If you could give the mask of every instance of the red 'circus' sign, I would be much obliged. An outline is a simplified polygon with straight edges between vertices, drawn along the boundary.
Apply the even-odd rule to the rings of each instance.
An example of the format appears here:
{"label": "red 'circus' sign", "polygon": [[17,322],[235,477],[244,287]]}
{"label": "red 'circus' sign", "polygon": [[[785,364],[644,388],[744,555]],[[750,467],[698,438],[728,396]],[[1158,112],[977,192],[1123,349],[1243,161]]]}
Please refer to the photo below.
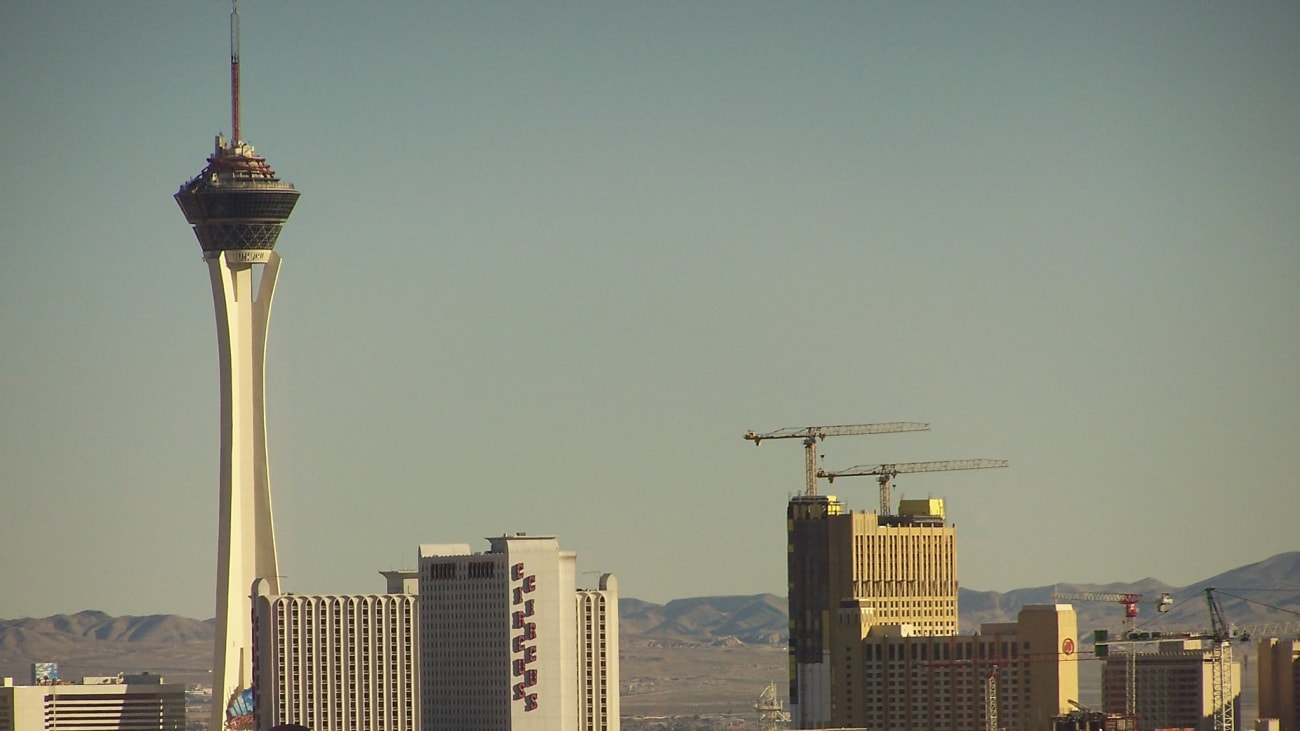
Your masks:
{"label": "red 'circus' sign", "polygon": [[526,597],[536,590],[536,575],[526,574],[524,565],[521,561],[511,567],[511,582],[521,582],[511,590],[513,597],[512,628],[521,632],[512,637],[513,675],[518,679],[512,689],[512,701],[522,701],[526,712],[536,710],[539,705],[538,693],[528,691],[538,684],[538,669],[527,667],[537,661],[537,646],[529,643],[537,639],[536,623],[529,620],[535,613],[535,600]]}

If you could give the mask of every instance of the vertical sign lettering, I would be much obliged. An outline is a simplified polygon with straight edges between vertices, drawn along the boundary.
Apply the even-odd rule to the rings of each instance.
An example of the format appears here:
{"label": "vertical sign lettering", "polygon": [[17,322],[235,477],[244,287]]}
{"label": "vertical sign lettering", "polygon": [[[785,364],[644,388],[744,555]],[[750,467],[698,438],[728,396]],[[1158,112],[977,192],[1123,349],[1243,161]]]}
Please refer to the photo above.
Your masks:
{"label": "vertical sign lettering", "polygon": [[524,564],[520,562],[511,566],[512,602],[511,628],[516,631],[512,634],[511,650],[512,654],[512,673],[516,680],[512,689],[512,701],[522,701],[526,712],[536,710],[539,706],[538,693],[528,691],[538,684],[538,669],[529,666],[537,662],[537,645],[529,644],[537,638],[536,623],[529,620],[535,614],[535,600],[527,597],[536,590],[536,576],[526,573]]}

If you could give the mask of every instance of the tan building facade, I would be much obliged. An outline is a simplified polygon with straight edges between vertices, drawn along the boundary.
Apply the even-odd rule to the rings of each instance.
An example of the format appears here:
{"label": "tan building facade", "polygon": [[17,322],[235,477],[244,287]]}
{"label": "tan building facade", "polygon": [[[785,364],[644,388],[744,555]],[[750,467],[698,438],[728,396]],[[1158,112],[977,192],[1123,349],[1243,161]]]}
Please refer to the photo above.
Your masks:
{"label": "tan building facade", "polygon": [[908,624],[917,635],[953,635],[957,630],[956,529],[945,523],[942,500],[905,501],[898,517],[848,511],[833,495],[803,495],[792,498],[787,507],[787,559],[790,620],[790,710],[795,728],[827,728],[832,722],[832,697],[838,670],[830,661],[830,648],[837,644],[837,614],[842,602],[850,599],[866,625]]}
{"label": "tan building facade", "polygon": [[879,516],[873,513],[849,513],[830,521],[831,545],[849,547],[846,562],[840,554],[831,560],[832,585],[847,587],[848,592],[839,598],[854,598],[870,609],[874,624],[909,624],[921,635],[951,635],[958,631],[956,556],[956,529],[943,522],[941,500],[938,515],[910,516]]}
{"label": "tan building facade", "polygon": [[1068,605],[1035,605],[1023,607],[1016,623],[984,624],[976,635],[936,634],[908,624],[879,624],[868,601],[850,600],[838,610],[836,640],[832,648],[832,710],[829,728],[857,727],[898,731],[981,731],[988,727],[990,705],[998,728],[1012,730],[1051,729],[1053,717],[1070,711],[1068,699],[1078,697],[1077,626],[1074,609]]}
{"label": "tan building facade", "polygon": [[1269,638],[1259,641],[1258,648],[1259,717],[1278,720],[1278,731],[1299,731],[1297,711],[1300,706],[1300,640]]}

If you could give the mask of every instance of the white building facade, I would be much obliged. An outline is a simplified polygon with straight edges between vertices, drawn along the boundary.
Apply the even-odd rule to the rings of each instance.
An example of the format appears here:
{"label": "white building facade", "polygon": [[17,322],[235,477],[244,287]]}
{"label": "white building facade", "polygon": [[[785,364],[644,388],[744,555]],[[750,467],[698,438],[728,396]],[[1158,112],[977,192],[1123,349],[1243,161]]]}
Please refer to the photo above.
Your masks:
{"label": "white building facade", "polygon": [[98,678],[91,682],[15,686],[9,678],[0,683],[0,731],[101,731],[108,728],[117,731],[185,731],[186,721],[184,686],[180,684],[168,684],[156,675],[141,683],[142,678],[132,678],[133,682],[117,678]]}
{"label": "white building facade", "polygon": [[[421,705],[422,731],[472,731],[476,730],[569,731],[581,728],[617,729],[617,595],[612,575],[605,578],[596,594],[576,591],[576,553],[560,550],[555,537],[519,534],[489,539],[490,550],[474,554],[466,544],[426,544],[419,548]],[[592,677],[587,679],[586,662],[591,659]],[[586,627],[593,628],[588,642]]]}
{"label": "white building facade", "polygon": [[617,581],[612,574],[602,574],[598,589],[576,591],[577,617],[579,716],[578,728],[582,731],[618,731],[620,712],[620,681],[618,660],[619,628]]}
{"label": "white building facade", "polygon": [[404,586],[401,572],[387,572],[390,593],[363,595],[278,595],[270,593],[268,583],[259,581],[254,599],[254,673],[257,728],[266,729],[282,724],[300,724],[316,731],[419,731],[419,652],[418,598],[414,593],[414,571]]}

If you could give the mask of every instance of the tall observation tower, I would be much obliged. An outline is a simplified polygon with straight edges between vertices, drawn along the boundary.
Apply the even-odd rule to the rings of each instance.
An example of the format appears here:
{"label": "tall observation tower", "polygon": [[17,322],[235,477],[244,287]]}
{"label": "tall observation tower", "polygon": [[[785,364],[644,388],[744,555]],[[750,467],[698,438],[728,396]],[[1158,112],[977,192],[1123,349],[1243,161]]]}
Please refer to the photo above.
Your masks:
{"label": "tall observation tower", "polygon": [[[180,187],[175,198],[200,243],[209,272],[216,312],[220,375],[220,487],[212,730],[252,728],[252,609],[250,595],[255,578],[265,579],[271,594],[280,593],[268,474],[264,389],[265,351],[271,305],[281,259],[272,249],[300,194],[277,177],[266,161],[240,138],[239,85],[239,17],[233,3],[230,20],[232,129],[229,141],[219,135],[205,169]],[[260,267],[260,278],[254,278],[254,269]]]}

